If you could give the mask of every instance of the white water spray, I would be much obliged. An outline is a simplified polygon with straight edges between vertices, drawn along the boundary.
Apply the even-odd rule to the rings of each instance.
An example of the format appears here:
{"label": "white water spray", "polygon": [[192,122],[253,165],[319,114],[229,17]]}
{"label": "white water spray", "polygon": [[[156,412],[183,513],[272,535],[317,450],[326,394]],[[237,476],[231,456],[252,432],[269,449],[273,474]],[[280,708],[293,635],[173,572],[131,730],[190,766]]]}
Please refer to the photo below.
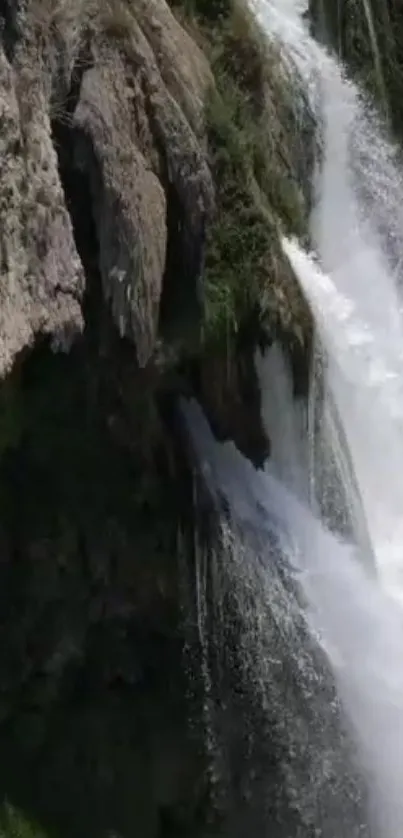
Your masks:
{"label": "white water spray", "polygon": [[[310,35],[306,16],[309,0],[249,0],[249,4],[268,37],[282,46],[285,65],[294,72],[295,77],[303,81],[312,109],[318,118],[318,127],[325,126],[323,141],[328,165],[321,175],[323,187],[325,178],[332,178],[333,192],[331,206],[322,204],[317,216],[318,229],[329,211],[335,228],[333,235],[326,245],[335,260],[346,247],[354,251],[354,231],[365,215],[367,223],[372,221],[372,229],[367,227],[367,236],[372,239],[377,229],[388,245],[388,257],[400,281],[403,270],[401,261],[403,254],[403,169],[398,165],[402,157],[401,151],[389,140],[376,112],[356,85],[347,77],[344,67],[321,45]],[[336,210],[346,210],[345,195],[346,176],[360,190],[363,201],[353,206],[348,200],[348,216],[337,215]],[[343,169],[343,178],[337,183],[334,177],[338,160],[338,175]],[[329,271],[329,264],[325,264],[325,269]]]}
{"label": "white water spray", "polygon": [[317,200],[312,222],[312,235],[322,267],[328,276],[322,276],[295,243],[284,242],[284,247],[314,311],[321,339],[328,355],[326,386],[340,418],[362,499],[364,516],[382,581],[395,596],[403,599],[403,480],[403,321],[401,300],[398,291],[403,260],[403,174],[396,161],[398,152],[385,138],[374,114],[366,107],[358,88],[346,78],[344,70],[331,55],[310,36],[304,17],[307,5],[303,0],[251,0],[252,7],[269,37],[279,41],[286,56],[305,83],[323,133],[323,160],[317,186]]}
{"label": "white water spray", "polygon": [[[327,350],[326,380],[341,415],[359,486],[374,554],[381,582],[393,596],[403,600],[403,483],[401,479],[403,463],[403,384],[401,354],[403,343],[403,326],[394,330],[391,322],[389,335],[385,334],[376,316],[365,319],[365,303],[360,307],[359,292],[352,281],[349,296],[344,296],[337,288],[337,277],[325,276],[313,261],[295,243],[284,241],[284,247],[313,310],[317,326]],[[382,274],[372,279],[381,285],[389,276]]]}
{"label": "white water spray", "polygon": [[[325,442],[336,450],[334,456],[347,498],[359,497],[372,552],[375,558],[379,578],[374,578],[358,559],[356,546],[334,536],[318,519],[319,512],[312,495],[309,435],[303,412],[292,403],[283,360],[274,354],[258,362],[263,392],[264,415],[274,451],[265,475],[240,467],[240,455],[218,448],[209,452],[216,486],[225,494],[237,519],[264,531],[274,532],[305,596],[307,619],[331,663],[340,696],[359,747],[361,763],[370,781],[372,827],[381,838],[396,838],[403,833],[403,321],[399,291],[403,251],[403,175],[397,164],[397,150],[386,140],[375,116],[333,57],[310,36],[304,21],[305,0],[251,0],[251,4],[268,35],[283,46],[286,67],[302,79],[323,134],[323,156],[311,233],[320,265],[294,242],[284,239],[284,249],[312,308],[324,354],[324,397],[331,405],[327,416],[337,416],[342,433],[334,426]],[[353,533],[364,550],[368,546],[359,525]],[[348,447],[348,457],[343,456],[343,446]]]}
{"label": "white water spray", "polygon": [[[236,577],[231,581],[241,589],[246,584],[240,608],[253,595],[257,621],[261,628],[262,637],[254,631],[248,641],[256,644],[258,680],[263,679],[262,689],[267,690],[270,706],[275,702],[286,723],[282,733],[289,752],[284,776],[302,802],[302,815],[307,804],[309,813],[318,799],[321,776],[324,787],[335,782],[334,770],[337,766],[342,787],[352,769],[342,761],[337,765],[331,719],[335,711],[327,702],[311,649],[305,645],[299,624],[298,610],[311,629],[311,636],[319,641],[331,663],[339,694],[360,747],[361,764],[371,788],[369,833],[361,822],[349,822],[342,807],[336,816],[328,810],[315,809],[318,820],[310,822],[319,835],[340,838],[344,835],[377,835],[383,838],[397,838],[403,823],[403,799],[401,793],[403,770],[403,667],[401,651],[403,647],[403,614],[399,605],[388,598],[357,556],[355,548],[327,532],[305,504],[277,478],[280,474],[289,476],[292,451],[283,449],[274,466],[275,477],[268,466],[265,472],[256,472],[231,444],[217,444],[194,406],[186,410],[206,480],[213,494],[217,493],[227,498],[238,533],[252,532],[255,557],[246,549],[244,539],[233,546]],[[296,670],[299,690],[292,703],[283,691],[281,672],[285,653]],[[302,590],[305,607],[299,609],[291,587],[281,585],[280,567]],[[279,643],[273,648],[272,633],[265,635],[271,619],[275,621],[286,650]],[[292,408],[283,380],[284,401],[277,401],[278,412]],[[333,787],[334,801],[343,807],[344,796]],[[301,755],[305,752],[305,773],[298,774]],[[276,370],[277,381],[283,377],[284,365],[281,361]],[[268,360],[274,372],[279,355]],[[273,537],[278,546],[274,553],[271,546]],[[309,789],[312,784],[313,796],[309,802]],[[274,387],[273,394],[278,396],[279,389]],[[279,658],[276,671],[274,656]],[[342,749],[342,740],[335,743]],[[321,733],[318,741],[317,725]]]}
{"label": "white water spray", "polygon": [[[306,488],[309,482],[309,471],[305,471],[305,488],[297,499],[294,485],[288,482],[295,446],[307,444],[306,428],[302,442],[294,439],[294,448],[280,445],[277,451],[281,462],[267,463],[266,470],[269,480],[266,486],[265,502],[266,514],[272,518],[275,512],[280,527],[289,532],[289,541],[285,551],[297,573],[297,578],[308,604],[306,614],[313,633],[319,640],[331,664],[342,703],[351,722],[353,735],[358,743],[362,764],[370,784],[371,826],[381,838],[392,838],[401,833],[403,825],[403,802],[401,792],[403,776],[403,612],[400,604],[390,597],[370,571],[369,563],[363,563],[354,546],[342,541],[325,530],[305,504]],[[273,420],[270,395],[274,396],[278,413],[292,415],[287,421],[299,432],[300,407],[293,402],[284,374],[285,368],[284,359],[278,364],[277,349],[260,362],[266,375],[269,369],[273,377],[273,386],[266,381],[266,393],[262,405],[264,422],[275,446],[279,422]],[[301,251],[294,251],[288,242],[286,248],[295,267],[299,264],[297,258],[306,259],[310,271],[310,280],[323,278],[314,263]],[[325,321],[328,313],[324,306],[318,305]],[[283,489],[285,484],[294,490],[292,496]],[[283,485],[275,482],[279,476]],[[264,381],[260,369],[260,381]]]}
{"label": "white water spray", "polygon": [[396,164],[396,150],[381,136],[374,118],[366,111],[358,90],[345,76],[335,60],[309,36],[301,17],[299,3],[290,3],[286,10],[278,1],[259,0],[260,17],[270,32],[279,37],[301,73],[314,75],[321,92],[321,124],[323,128],[324,158],[318,185],[318,195],[312,230],[315,246],[326,276],[321,273],[295,243],[284,242],[285,249],[314,312],[320,336],[328,356],[326,381],[340,417],[359,486],[366,520],[381,580],[393,595],[403,600],[403,483],[401,476],[403,465],[403,328],[402,306],[398,290],[400,262],[403,257],[402,218],[403,174]]}
{"label": "white water spray", "polygon": [[284,239],[283,247],[313,311],[321,343],[325,350],[325,398],[331,399],[340,420],[358,486],[379,578],[377,585],[346,552],[344,558],[332,544],[318,548],[320,540],[311,537],[300,554],[307,571],[303,583],[319,631],[323,633],[340,692],[360,746],[364,765],[371,775],[374,807],[382,838],[394,838],[403,832],[403,755],[403,609],[403,353],[403,317],[399,290],[403,251],[403,175],[396,162],[397,152],[387,141],[373,113],[366,106],[356,86],[348,81],[336,61],[308,35],[298,2],[283,5],[279,0],[254,0],[260,19],[270,36],[278,38],[306,85],[314,107],[320,98],[319,118],[323,134],[323,159],[317,186],[317,201],[312,223],[312,235],[320,266],[295,243]]}

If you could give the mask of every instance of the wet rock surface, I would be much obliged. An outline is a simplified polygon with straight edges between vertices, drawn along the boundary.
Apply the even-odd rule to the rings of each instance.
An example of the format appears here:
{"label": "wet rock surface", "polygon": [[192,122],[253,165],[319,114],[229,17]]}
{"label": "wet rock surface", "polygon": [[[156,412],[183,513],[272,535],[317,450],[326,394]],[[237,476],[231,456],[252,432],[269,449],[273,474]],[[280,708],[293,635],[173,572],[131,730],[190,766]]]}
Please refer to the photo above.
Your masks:
{"label": "wet rock surface", "polygon": [[[221,4],[209,35],[161,0],[70,0],[5,0],[0,4],[1,36],[0,73],[0,589],[0,746],[2,750],[0,819],[6,833],[104,835],[199,838],[221,834],[211,797],[211,781],[201,706],[205,696],[195,664],[193,615],[183,591],[183,577],[190,573],[193,587],[193,475],[173,418],[179,394],[198,396],[220,438],[233,437],[242,451],[260,466],[269,447],[261,427],[253,354],[264,329],[255,305],[246,306],[252,271],[245,273],[245,315],[234,324],[227,307],[227,277],[218,269],[219,320],[226,328],[211,335],[205,303],[207,250],[228,206],[232,206],[230,243],[239,238],[240,269],[260,259],[265,281],[293,283],[280,264],[276,220],[268,212],[248,160],[253,150],[226,102],[220,101],[228,125],[211,130],[206,123],[207,101],[216,89],[210,51],[223,25]],[[234,91],[234,106],[254,118],[246,91],[256,76],[247,72],[243,87]],[[276,189],[284,219],[294,212],[288,189],[281,195],[277,178]],[[265,116],[274,122],[276,86],[267,91]],[[285,293],[271,298],[271,309],[292,310]],[[217,176],[241,172],[249,191]],[[226,236],[221,236],[218,264],[229,256]],[[284,137],[273,129],[276,166]],[[298,221],[304,203],[298,189]],[[252,237],[237,235],[250,225]],[[269,234],[259,234],[269,218]],[[267,247],[275,253],[266,265]],[[241,65],[251,56],[241,51]]]}

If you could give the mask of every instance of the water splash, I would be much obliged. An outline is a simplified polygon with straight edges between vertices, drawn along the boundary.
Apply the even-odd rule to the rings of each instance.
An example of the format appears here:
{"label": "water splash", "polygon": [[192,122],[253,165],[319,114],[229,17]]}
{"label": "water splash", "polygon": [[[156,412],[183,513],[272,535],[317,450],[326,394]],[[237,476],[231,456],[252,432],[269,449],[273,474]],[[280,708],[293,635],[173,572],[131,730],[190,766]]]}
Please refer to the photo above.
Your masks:
{"label": "water splash", "polygon": [[323,141],[323,161],[316,186],[317,198],[312,220],[312,237],[324,273],[292,243],[285,241],[284,246],[314,311],[322,343],[326,350],[326,386],[341,422],[358,484],[373,549],[382,581],[395,596],[403,600],[403,521],[403,483],[400,476],[403,464],[403,322],[400,282],[403,254],[403,174],[399,164],[399,152],[386,138],[378,119],[334,57],[310,36],[299,2],[283,3],[279,0],[254,0],[256,12],[269,37],[279,39],[307,86],[315,80]]}
{"label": "water splash", "polygon": [[[402,279],[403,229],[403,171],[400,165],[402,152],[388,137],[378,113],[362,92],[349,78],[344,67],[329,50],[311,37],[306,13],[308,4],[303,0],[249,0],[250,5],[268,38],[281,45],[285,63],[296,78],[302,81],[320,130],[324,133],[322,139],[328,165],[320,176],[320,190],[324,189],[324,178],[333,178],[334,192],[331,206],[323,204],[316,214],[313,233],[316,240],[322,236],[324,215],[329,213],[335,226],[332,241],[326,241],[329,261],[324,262],[325,271],[330,269],[340,254],[340,244],[354,253],[354,231],[365,222],[367,239],[381,238],[387,248],[387,260],[391,264],[399,283]],[[353,208],[350,201],[345,205],[345,191],[346,179],[353,188],[359,191],[361,199]],[[342,167],[337,162],[342,163],[343,177],[336,192],[337,181],[332,177],[337,169],[339,175]],[[347,210],[347,216],[335,211]]]}
{"label": "water splash", "polygon": [[[272,472],[269,464],[264,472],[257,472],[230,443],[216,443],[199,409],[193,404],[184,408],[206,482],[222,521],[221,573],[226,576],[226,585],[235,592],[243,625],[241,649],[245,675],[252,681],[254,695],[261,695],[264,708],[281,744],[282,783],[287,791],[290,806],[298,810],[302,825],[300,835],[315,834],[332,838],[337,835],[378,835],[384,838],[397,838],[403,823],[403,801],[401,795],[403,772],[403,611],[391,600],[360,560],[355,546],[329,532],[303,501],[277,478],[279,474],[290,475],[293,452],[283,445],[275,458]],[[366,811],[356,772],[356,759],[370,783],[370,802]],[[350,751],[338,698],[340,698],[359,748],[358,755]],[[289,409],[287,382],[275,382],[272,391],[281,416],[286,405],[277,396],[282,389]],[[318,655],[317,642],[331,664],[338,695],[333,692],[325,662]],[[285,366],[270,358],[269,368],[281,377]],[[299,408],[292,428],[299,428]],[[303,474],[297,469],[297,483]]]}
{"label": "water splash", "polygon": [[[278,350],[256,360],[262,388],[264,419],[272,442],[272,456],[264,472],[257,473],[232,446],[215,444],[195,406],[184,410],[216,509],[229,526],[230,538],[222,539],[229,579],[238,592],[239,612],[246,618],[242,651],[267,710],[275,713],[274,724],[283,742],[283,778],[289,798],[301,809],[302,835],[349,836],[362,834],[393,838],[403,833],[403,559],[403,319],[400,297],[400,277],[403,254],[403,177],[397,149],[388,141],[376,114],[333,56],[310,36],[305,19],[306,4],[297,0],[250,0],[267,35],[282,45],[285,68],[303,83],[322,134],[323,160],[316,186],[316,203],[311,232],[317,258],[305,253],[296,242],[284,238],[283,247],[314,313],[320,350],[318,382],[314,374],[310,401],[302,407],[294,402],[287,365]],[[362,804],[356,807],[354,757],[344,743],[343,709],[370,789],[370,811],[363,816]],[[315,643],[319,643],[329,662],[337,687],[337,696],[332,691]],[[296,691],[287,691],[288,678],[276,680],[274,653],[280,651],[278,666],[289,672]],[[378,574],[370,574],[370,563],[360,561],[362,552],[374,555]],[[334,781],[337,792],[332,803],[328,791]],[[306,778],[316,793],[310,796]],[[316,432],[318,404],[320,433]]]}
{"label": "water splash", "polygon": [[361,302],[362,289],[354,274],[350,275],[349,295],[345,296],[337,286],[343,285],[338,271],[332,276],[323,274],[313,260],[294,243],[284,240],[284,247],[313,310],[318,330],[327,349],[328,358],[326,375],[329,389],[336,404],[341,418],[358,482],[374,553],[381,581],[393,595],[403,601],[403,519],[403,484],[401,478],[403,459],[403,389],[402,366],[403,325],[398,315],[398,307],[391,309],[389,322],[387,316],[387,304],[389,287],[394,295],[390,274],[381,271],[370,278],[379,291],[385,286],[384,304],[379,299],[379,308],[368,303],[370,289]]}
{"label": "water splash", "polygon": [[403,830],[403,810],[399,794],[403,783],[402,739],[403,721],[403,683],[400,657],[403,646],[403,480],[403,321],[400,291],[400,277],[403,253],[402,212],[403,177],[396,148],[387,141],[377,116],[331,55],[311,39],[296,5],[285,11],[279,2],[261,0],[259,7],[268,32],[280,38],[297,71],[312,88],[312,78],[320,92],[320,121],[323,143],[323,162],[318,176],[316,205],[312,221],[312,237],[319,262],[300,248],[297,243],[284,238],[283,247],[313,311],[320,343],[324,348],[325,400],[337,411],[354,473],[380,581],[370,580],[350,555],[342,558],[332,546],[316,551],[312,540],[300,553],[308,571],[300,577],[311,609],[312,620],[325,640],[344,706],[351,719],[363,762],[372,778],[373,819],[383,838],[392,838]]}
{"label": "water splash", "polygon": [[[393,599],[370,571],[370,562],[361,562],[356,546],[336,537],[320,525],[314,513],[305,507],[306,489],[297,497],[284,493],[284,486],[270,482],[266,485],[265,514],[273,515],[274,509],[292,534],[293,541],[286,547],[306,603],[306,613],[313,635],[319,640],[329,659],[336,680],[339,696],[351,722],[352,733],[358,743],[361,762],[369,781],[370,791],[369,824],[383,838],[392,838],[401,832],[403,824],[403,804],[401,798],[403,779],[403,662],[401,652],[403,645],[403,613],[395,585],[391,584]],[[288,418],[288,425],[300,434],[300,408],[290,396],[289,377],[280,385],[276,379],[284,377],[284,361],[277,363],[278,349],[261,362],[272,375],[259,378],[267,386],[262,408],[267,429],[273,433],[272,444],[276,445],[276,425],[271,421],[270,394],[276,398],[276,408],[280,415],[295,413],[295,420]],[[284,247],[306,291],[309,287],[309,300],[314,301],[314,311],[319,323],[332,323],[331,334],[335,333],[334,321],[320,292],[324,284],[327,291],[330,280],[322,275],[316,263],[294,244],[285,240]],[[280,444],[276,455],[284,461],[266,466],[266,473],[287,482],[295,447],[301,444],[297,438],[292,446]],[[390,558],[390,545],[383,542],[385,531],[378,532],[371,518],[368,527],[383,540],[375,542],[376,556],[383,575],[391,568],[384,563],[385,550]],[[367,383],[365,364],[357,367],[359,374],[352,391]],[[352,364],[348,338],[342,329],[339,351],[343,345],[346,359],[350,358],[350,373]],[[350,306],[340,305],[341,326],[350,325]],[[327,368],[325,375],[329,386],[339,395]],[[307,426],[303,431],[308,445],[310,439]],[[383,378],[374,377],[382,390]],[[344,403],[340,402],[342,415],[345,420]],[[309,473],[305,472],[305,485],[309,484]],[[326,442],[331,445],[335,438],[329,437]],[[349,483],[344,487],[348,498]]]}
{"label": "water splash", "polygon": [[[230,592],[240,626],[237,643],[230,654],[237,657],[242,683],[249,685],[251,713],[256,735],[260,740],[260,754],[265,751],[275,760],[276,782],[272,786],[273,770],[262,778],[267,818],[259,830],[280,828],[276,835],[293,835],[303,838],[308,834],[331,838],[342,833],[354,838],[369,836],[365,813],[365,797],[353,749],[326,660],[318,645],[316,633],[320,628],[301,606],[301,587],[295,577],[306,571],[299,553],[305,553],[308,543],[322,547],[320,524],[312,517],[305,521],[306,508],[268,472],[256,471],[231,443],[220,444],[215,441],[200,409],[194,402],[182,406],[204,478],[217,512],[220,582],[215,589],[216,599]],[[290,453],[276,457],[278,469],[286,468]],[[279,380],[279,387],[285,393],[288,384]],[[254,803],[248,818],[256,816]],[[260,708],[262,727],[257,729]],[[278,353],[273,362],[275,367],[281,357]]]}

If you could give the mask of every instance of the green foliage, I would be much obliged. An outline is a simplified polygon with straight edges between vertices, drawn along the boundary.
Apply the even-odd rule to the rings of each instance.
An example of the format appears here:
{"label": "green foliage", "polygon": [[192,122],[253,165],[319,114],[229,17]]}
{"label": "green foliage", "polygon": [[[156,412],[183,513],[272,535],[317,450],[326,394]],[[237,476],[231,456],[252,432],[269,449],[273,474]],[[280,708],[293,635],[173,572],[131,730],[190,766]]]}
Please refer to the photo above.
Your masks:
{"label": "green foliage", "polygon": [[204,285],[205,292],[204,341],[227,345],[241,327],[257,314],[261,325],[270,330],[279,326],[300,338],[305,328],[306,310],[280,248],[280,232],[306,235],[308,211],[306,197],[298,168],[307,156],[306,135],[303,141],[294,84],[287,78],[277,48],[267,42],[243,0],[171,0],[171,4],[188,20],[192,33],[207,53],[216,82],[208,97],[206,109],[209,161],[216,188],[216,215],[208,230]]}
{"label": "green foliage", "polygon": [[248,12],[240,5],[232,3],[231,12],[216,23],[211,41],[210,55],[216,86],[210,94],[207,105],[207,118],[210,162],[216,187],[216,217],[208,232],[205,280],[205,339],[220,340],[232,333],[256,311],[260,311],[262,321],[269,314],[271,321],[287,318],[294,302],[284,300],[285,306],[279,307],[273,283],[281,284],[284,273],[284,261],[279,244],[280,229],[303,235],[305,231],[306,208],[293,165],[293,149],[296,114],[291,91],[282,71],[278,54],[265,43]]}
{"label": "green foliage", "polygon": [[30,820],[27,819],[25,815],[6,801],[0,806],[0,838],[45,838],[45,834],[41,828]]}

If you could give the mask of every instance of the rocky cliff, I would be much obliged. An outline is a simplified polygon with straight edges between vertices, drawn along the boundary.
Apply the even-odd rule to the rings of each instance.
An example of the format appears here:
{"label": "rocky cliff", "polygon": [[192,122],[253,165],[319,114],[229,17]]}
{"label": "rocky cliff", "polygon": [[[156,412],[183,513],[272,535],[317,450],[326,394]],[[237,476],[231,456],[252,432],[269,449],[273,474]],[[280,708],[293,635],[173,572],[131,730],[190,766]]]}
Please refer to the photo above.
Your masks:
{"label": "rocky cliff", "polygon": [[209,786],[205,748],[188,687],[198,676],[184,658],[187,635],[183,591],[184,566],[192,578],[192,475],[172,419],[178,394],[198,396],[219,436],[232,438],[255,463],[261,462],[269,447],[259,421],[259,397],[253,369],[254,347],[276,334],[285,339],[294,362],[299,365],[309,338],[309,321],[278,243],[280,230],[306,235],[313,128],[301,96],[295,97],[275,48],[264,41],[241,3],[224,0],[167,3],[157,0],[1,0],[0,127],[0,546],[0,716],[2,820],[3,833],[108,834],[156,836],[207,834]]}

